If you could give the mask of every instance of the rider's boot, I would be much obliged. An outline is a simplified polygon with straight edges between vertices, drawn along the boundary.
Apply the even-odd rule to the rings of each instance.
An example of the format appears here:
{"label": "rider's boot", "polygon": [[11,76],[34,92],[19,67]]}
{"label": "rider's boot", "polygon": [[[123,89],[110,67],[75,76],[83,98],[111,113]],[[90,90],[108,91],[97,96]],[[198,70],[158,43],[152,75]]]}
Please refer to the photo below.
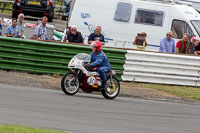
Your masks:
{"label": "rider's boot", "polygon": [[103,89],[107,92],[109,93],[108,88],[108,86],[107,81],[103,81],[102,84],[102,89]]}

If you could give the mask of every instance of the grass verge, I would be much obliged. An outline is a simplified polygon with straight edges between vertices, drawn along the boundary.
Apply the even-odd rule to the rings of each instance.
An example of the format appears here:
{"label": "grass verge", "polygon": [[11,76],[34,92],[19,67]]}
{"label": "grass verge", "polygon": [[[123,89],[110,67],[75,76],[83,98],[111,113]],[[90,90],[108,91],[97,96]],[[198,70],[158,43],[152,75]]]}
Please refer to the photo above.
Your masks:
{"label": "grass verge", "polygon": [[65,132],[53,130],[50,130],[37,128],[25,127],[21,126],[7,125],[0,125],[0,133],[67,133]]}
{"label": "grass verge", "polygon": [[141,83],[137,83],[137,85],[141,87],[150,88],[166,92],[167,93],[178,96],[184,98],[189,99],[200,100],[200,88],[196,87],[179,86],[167,85],[155,84]]}

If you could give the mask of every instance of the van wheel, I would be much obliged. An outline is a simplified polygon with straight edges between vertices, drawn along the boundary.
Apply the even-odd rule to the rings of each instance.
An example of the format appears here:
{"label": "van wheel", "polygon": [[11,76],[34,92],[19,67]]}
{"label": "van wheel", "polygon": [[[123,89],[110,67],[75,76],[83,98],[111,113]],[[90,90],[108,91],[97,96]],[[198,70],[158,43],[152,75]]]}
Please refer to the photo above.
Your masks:
{"label": "van wheel", "polygon": [[53,22],[54,15],[54,11],[52,9],[49,11],[48,22]]}
{"label": "van wheel", "polygon": [[48,22],[53,22],[53,15],[49,16],[48,17]]}
{"label": "van wheel", "polygon": [[14,10],[12,12],[12,18],[17,18],[18,13],[16,12],[18,11]]}

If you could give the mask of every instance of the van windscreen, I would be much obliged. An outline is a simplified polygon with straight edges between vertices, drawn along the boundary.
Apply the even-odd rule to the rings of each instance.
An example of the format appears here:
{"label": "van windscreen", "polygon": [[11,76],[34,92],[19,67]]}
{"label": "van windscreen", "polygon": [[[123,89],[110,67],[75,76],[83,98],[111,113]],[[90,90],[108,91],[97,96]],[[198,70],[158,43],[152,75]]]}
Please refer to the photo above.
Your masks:
{"label": "van windscreen", "polygon": [[193,25],[199,36],[200,38],[200,20],[191,20],[191,22]]}

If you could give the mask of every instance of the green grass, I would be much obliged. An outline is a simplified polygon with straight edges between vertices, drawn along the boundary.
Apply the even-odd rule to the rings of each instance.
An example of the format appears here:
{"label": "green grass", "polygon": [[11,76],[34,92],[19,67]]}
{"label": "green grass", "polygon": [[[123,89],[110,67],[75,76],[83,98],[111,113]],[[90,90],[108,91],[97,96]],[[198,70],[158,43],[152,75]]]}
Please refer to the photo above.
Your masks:
{"label": "green grass", "polygon": [[54,130],[50,130],[37,128],[25,127],[21,126],[7,125],[0,125],[0,133],[67,133],[65,132],[58,131]]}
{"label": "green grass", "polygon": [[179,86],[168,85],[154,84],[150,84],[136,83],[141,87],[150,88],[166,92],[167,93],[178,96],[189,99],[200,100],[200,88],[196,87]]}

